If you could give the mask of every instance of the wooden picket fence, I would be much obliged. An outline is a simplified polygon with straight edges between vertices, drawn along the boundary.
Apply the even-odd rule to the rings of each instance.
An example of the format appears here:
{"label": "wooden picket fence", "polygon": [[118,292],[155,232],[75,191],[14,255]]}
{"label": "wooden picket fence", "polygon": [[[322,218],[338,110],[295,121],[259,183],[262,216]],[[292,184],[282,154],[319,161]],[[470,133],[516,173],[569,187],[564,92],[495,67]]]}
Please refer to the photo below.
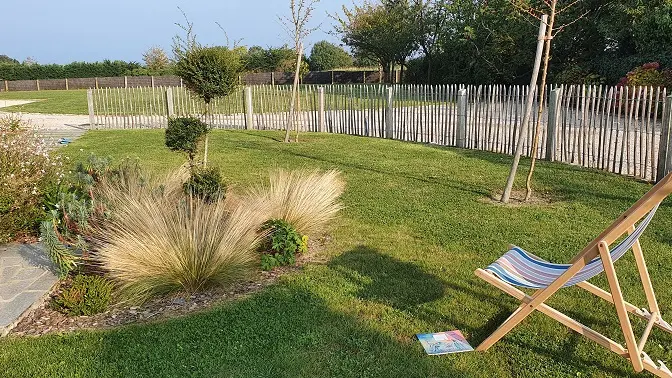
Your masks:
{"label": "wooden picket fence", "polygon": [[[302,131],[335,133],[384,138],[513,154],[520,133],[528,87],[511,85],[470,86],[464,85],[330,85],[324,86],[304,85],[300,87],[293,125]],[[652,181],[659,179],[672,165],[672,149],[669,142],[672,107],[672,99],[664,88],[569,85],[548,87],[543,113],[538,115],[538,97],[523,145],[524,154],[529,157],[534,153],[538,158],[595,168]],[[292,86],[259,85],[246,87],[227,97],[216,99],[206,105],[184,88],[176,87],[94,89],[88,92],[90,124],[98,128],[164,128],[169,117],[197,116],[215,128],[275,130],[287,128]],[[535,126],[539,117],[542,126],[539,145],[536,151],[532,151]]]}

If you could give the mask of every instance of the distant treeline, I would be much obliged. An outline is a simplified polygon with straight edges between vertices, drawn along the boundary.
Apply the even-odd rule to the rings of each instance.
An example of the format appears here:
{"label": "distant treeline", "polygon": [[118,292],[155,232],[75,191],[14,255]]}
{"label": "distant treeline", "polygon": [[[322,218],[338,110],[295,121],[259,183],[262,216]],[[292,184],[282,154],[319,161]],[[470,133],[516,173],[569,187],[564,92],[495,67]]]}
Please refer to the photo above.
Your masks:
{"label": "distant treeline", "polygon": [[[174,75],[173,63],[162,49],[154,47],[143,54],[144,64],[118,60],[89,63],[85,62],[75,62],[63,65],[57,64],[39,64],[29,59],[21,63],[17,60],[5,55],[0,55],[0,80],[25,80],[79,78],[133,76],[155,76]],[[268,72],[293,72],[296,60],[296,52],[287,46],[263,48],[259,46],[253,46],[249,48],[243,47],[236,48],[245,64],[246,71],[251,73]],[[356,61],[342,48],[326,41],[322,41],[315,44],[309,56],[304,55],[302,65],[302,72],[312,71],[326,71],[356,65],[366,65],[371,63],[365,61],[360,64]]]}
{"label": "distant treeline", "polygon": [[0,80],[25,80],[79,78],[100,77],[133,76],[153,75],[157,76],[171,74],[170,69],[151,72],[139,63],[135,62],[116,61],[104,60],[106,61],[93,63],[85,62],[75,62],[63,65],[57,64],[50,64],[44,65],[35,63],[31,64],[26,64],[0,63]]}

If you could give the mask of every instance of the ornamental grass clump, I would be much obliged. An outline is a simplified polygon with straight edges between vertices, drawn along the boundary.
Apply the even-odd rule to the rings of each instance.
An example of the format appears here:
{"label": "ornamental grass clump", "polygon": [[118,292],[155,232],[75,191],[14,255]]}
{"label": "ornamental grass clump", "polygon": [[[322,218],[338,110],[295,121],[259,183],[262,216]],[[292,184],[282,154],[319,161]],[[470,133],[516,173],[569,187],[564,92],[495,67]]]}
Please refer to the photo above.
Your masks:
{"label": "ornamental grass clump", "polygon": [[248,207],[259,207],[266,217],[265,221],[281,219],[290,224],[302,235],[314,236],[322,233],[329,222],[333,220],[343,207],[339,200],[346,187],[339,171],[333,170],[322,172],[317,170],[309,171],[298,170],[294,171],[277,170],[270,175],[269,185],[253,189],[243,201]]}
{"label": "ornamental grass clump", "polygon": [[111,217],[99,234],[101,246],[97,253],[97,257],[112,278],[117,282],[121,295],[134,302],[141,302],[152,296],[176,292],[190,293],[218,286],[225,286],[246,278],[254,271],[256,258],[255,251],[261,236],[257,232],[261,225],[258,215],[251,210],[241,207],[229,210],[222,200],[208,202],[185,195],[182,189],[182,180],[173,179],[158,186],[145,183],[141,187],[129,187],[128,181],[123,185],[116,185],[103,182],[99,192],[105,198],[111,210]]}

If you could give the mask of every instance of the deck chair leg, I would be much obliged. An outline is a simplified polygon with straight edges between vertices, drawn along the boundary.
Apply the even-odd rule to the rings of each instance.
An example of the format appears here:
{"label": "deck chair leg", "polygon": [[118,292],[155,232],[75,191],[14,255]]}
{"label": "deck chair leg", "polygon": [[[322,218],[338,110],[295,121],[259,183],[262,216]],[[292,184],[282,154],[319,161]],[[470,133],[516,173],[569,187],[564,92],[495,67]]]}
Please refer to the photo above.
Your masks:
{"label": "deck chair leg", "polygon": [[[660,312],[655,294],[643,254],[639,240],[638,240],[633,244],[632,249],[636,263],[642,282],[643,287],[651,313],[656,313],[660,316]],[[635,232],[635,227],[631,226],[630,233]]]}
{"label": "deck chair leg", "polygon": [[522,303],[491,335],[478,345],[475,351],[486,351],[529,315],[532,312],[527,303]]}
{"label": "deck chair leg", "polygon": [[620,287],[608,246],[603,240],[598,245],[600,256],[602,260],[612,296],[622,330],[625,339],[629,357],[635,371],[640,372],[644,369],[641,354],[638,349],[637,344],[624,302],[624,299]]}
{"label": "deck chair leg", "polygon": [[593,254],[585,254],[582,259],[578,259],[561,275],[550,285],[543,289],[537,290],[529,303],[524,303],[520,305],[516,311],[476,348],[477,351],[485,351],[498,341],[531,314],[535,309],[556,292],[566,283],[579,271],[586,265],[586,262],[595,257],[597,253]]}

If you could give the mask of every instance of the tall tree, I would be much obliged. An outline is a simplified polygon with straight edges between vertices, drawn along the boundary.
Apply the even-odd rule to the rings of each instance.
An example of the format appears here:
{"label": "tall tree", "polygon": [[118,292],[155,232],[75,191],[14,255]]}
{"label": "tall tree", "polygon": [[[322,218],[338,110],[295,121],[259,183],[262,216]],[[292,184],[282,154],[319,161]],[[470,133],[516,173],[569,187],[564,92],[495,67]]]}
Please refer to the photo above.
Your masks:
{"label": "tall tree", "polygon": [[161,47],[153,46],[144,53],[143,54],[143,61],[145,62],[145,66],[152,72],[159,72],[167,69],[170,63],[170,59],[168,57],[166,53]]}
{"label": "tall tree", "polygon": [[311,70],[318,71],[325,71],[343,67],[348,67],[353,65],[353,58],[342,48],[327,41],[319,41],[312,48],[309,60]]}
{"label": "tall tree", "polygon": [[412,9],[417,28],[417,42],[421,49],[427,66],[427,84],[432,82],[431,74],[436,51],[439,46],[439,40],[442,32],[450,16],[448,0],[415,0]]}
{"label": "tall tree", "polygon": [[403,65],[416,49],[417,43],[417,30],[412,15],[410,4],[407,0],[397,0],[374,4],[367,2],[360,6],[354,5],[352,9],[343,6],[343,17],[337,15],[333,16],[337,22],[335,30],[341,37],[343,42],[359,54],[374,57],[382,68],[386,81],[391,81],[391,74],[394,63],[398,63]]}

